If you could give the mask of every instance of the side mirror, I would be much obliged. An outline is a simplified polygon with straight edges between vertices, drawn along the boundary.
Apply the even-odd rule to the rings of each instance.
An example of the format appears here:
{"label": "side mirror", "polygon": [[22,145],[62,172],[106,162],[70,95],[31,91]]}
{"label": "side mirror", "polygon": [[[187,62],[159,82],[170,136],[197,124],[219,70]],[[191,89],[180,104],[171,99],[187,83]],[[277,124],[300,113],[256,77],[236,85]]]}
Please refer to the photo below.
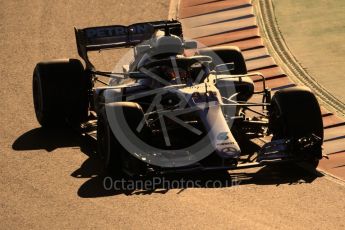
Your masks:
{"label": "side mirror", "polygon": [[226,73],[230,74],[232,70],[233,71],[235,68],[235,67],[234,63],[226,63],[222,64],[216,65],[214,69],[217,74]]}
{"label": "side mirror", "polygon": [[185,41],[184,44],[184,48],[187,49],[196,49],[197,47],[197,42],[195,41]]}
{"label": "side mirror", "polygon": [[123,73],[128,73],[129,71],[129,65],[123,65],[122,67]]}

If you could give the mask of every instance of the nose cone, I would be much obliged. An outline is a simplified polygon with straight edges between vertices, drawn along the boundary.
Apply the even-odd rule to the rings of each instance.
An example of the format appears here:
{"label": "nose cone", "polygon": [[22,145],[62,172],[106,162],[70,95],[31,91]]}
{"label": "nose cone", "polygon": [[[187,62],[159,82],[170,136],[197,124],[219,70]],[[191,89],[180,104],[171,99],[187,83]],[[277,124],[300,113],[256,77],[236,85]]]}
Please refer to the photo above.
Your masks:
{"label": "nose cone", "polygon": [[221,109],[220,106],[213,106],[206,109],[199,111],[201,119],[208,133],[208,136],[213,147],[216,153],[221,157],[226,159],[231,158],[239,158],[241,151],[239,146],[232,134]]}

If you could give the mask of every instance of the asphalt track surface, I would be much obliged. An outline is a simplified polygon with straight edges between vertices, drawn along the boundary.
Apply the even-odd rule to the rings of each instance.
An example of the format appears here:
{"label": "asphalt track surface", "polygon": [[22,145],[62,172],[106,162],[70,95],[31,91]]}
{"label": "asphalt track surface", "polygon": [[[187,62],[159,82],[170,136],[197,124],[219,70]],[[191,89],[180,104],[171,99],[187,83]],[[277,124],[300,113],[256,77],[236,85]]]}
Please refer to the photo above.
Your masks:
{"label": "asphalt track surface", "polygon": [[[100,163],[95,156],[88,142],[74,133],[61,130],[53,133],[41,130],[35,119],[32,101],[31,88],[32,71],[37,61],[54,58],[69,57],[77,57],[74,39],[73,26],[83,27],[107,24],[129,24],[134,22],[166,18],[169,3],[158,1],[110,1],[57,1],[53,2],[37,1],[2,1],[0,11],[1,19],[0,28],[1,76],[0,165],[0,229],[37,229],[48,228],[52,229],[75,228],[133,229],[144,228],[219,228],[236,229],[240,228],[253,229],[263,228],[306,229],[312,228],[325,229],[344,229],[345,202],[344,197],[345,188],[343,184],[327,176],[319,177],[295,166],[285,166],[244,170],[228,174],[222,173],[173,176],[169,180],[188,180],[203,188],[194,188],[188,185],[173,185],[174,189],[165,189],[163,184],[158,189],[145,191],[117,190],[106,191],[102,186],[103,178],[100,168]],[[214,184],[207,183],[209,180],[218,182]]]}

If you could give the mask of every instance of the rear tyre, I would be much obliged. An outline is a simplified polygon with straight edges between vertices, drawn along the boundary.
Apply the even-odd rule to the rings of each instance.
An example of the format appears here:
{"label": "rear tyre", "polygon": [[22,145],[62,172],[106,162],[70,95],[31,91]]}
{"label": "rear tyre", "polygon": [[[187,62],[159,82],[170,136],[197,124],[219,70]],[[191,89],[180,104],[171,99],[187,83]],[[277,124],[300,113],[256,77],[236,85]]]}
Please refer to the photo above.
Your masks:
{"label": "rear tyre", "polygon": [[79,126],[81,122],[87,120],[89,103],[88,96],[89,80],[85,77],[83,66],[79,60],[75,59],[63,59],[37,63],[33,73],[33,98],[36,117],[42,127],[57,127],[63,125]]}
{"label": "rear tyre", "polygon": [[280,90],[276,92],[272,99],[270,109],[270,130],[273,135],[273,139],[285,139],[297,140],[300,138],[310,136],[313,134],[321,138],[320,145],[313,147],[310,151],[303,153],[303,159],[309,163],[314,167],[317,167],[319,160],[322,156],[322,149],[321,147],[323,139],[323,124],[321,110],[315,95],[306,87],[294,87],[291,88]]}
{"label": "rear tyre", "polygon": [[217,65],[219,64],[230,63],[234,63],[234,70],[231,71],[231,74],[239,75],[243,74],[247,74],[247,70],[244,58],[239,48],[234,46],[222,46],[224,47],[208,48],[200,49],[198,54],[203,55],[210,56],[213,60],[211,68],[213,68]]}

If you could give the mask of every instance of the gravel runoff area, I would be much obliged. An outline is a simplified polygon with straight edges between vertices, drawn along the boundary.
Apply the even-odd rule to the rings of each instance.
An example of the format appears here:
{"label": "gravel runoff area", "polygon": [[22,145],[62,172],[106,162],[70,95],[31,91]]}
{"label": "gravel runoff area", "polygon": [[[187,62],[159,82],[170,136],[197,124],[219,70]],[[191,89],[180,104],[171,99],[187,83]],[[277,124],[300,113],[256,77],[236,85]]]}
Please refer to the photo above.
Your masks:
{"label": "gravel runoff area", "polygon": [[299,62],[314,79],[345,104],[345,96],[344,92],[345,84],[344,76],[345,70],[345,23],[345,1],[341,0],[311,0],[301,1],[279,0],[273,0],[276,19],[280,30],[283,35],[285,41],[291,51]]}

